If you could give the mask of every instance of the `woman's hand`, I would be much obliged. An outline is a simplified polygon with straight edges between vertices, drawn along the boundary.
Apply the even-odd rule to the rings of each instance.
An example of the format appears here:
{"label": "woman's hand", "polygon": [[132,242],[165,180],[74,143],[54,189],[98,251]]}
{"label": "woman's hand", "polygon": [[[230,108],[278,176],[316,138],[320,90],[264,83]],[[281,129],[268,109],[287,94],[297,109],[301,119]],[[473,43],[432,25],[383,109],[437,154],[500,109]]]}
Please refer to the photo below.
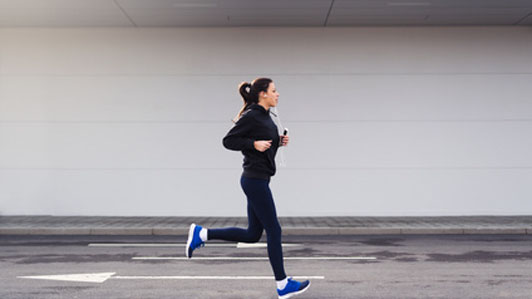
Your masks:
{"label": "woman's hand", "polygon": [[272,140],[260,140],[254,142],[254,146],[257,151],[263,152],[270,148]]}
{"label": "woman's hand", "polygon": [[289,136],[282,135],[280,136],[281,142],[281,146],[287,146],[289,142]]}

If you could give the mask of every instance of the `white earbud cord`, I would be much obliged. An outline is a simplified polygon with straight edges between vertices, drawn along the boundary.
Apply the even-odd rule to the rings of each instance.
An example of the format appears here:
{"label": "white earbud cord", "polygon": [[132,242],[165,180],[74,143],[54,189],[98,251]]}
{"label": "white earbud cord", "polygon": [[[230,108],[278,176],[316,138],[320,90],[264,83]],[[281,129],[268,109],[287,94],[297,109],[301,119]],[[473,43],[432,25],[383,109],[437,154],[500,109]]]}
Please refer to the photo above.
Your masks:
{"label": "white earbud cord", "polygon": [[[278,128],[280,131],[279,135],[281,135],[283,133],[284,127],[281,122],[281,120],[278,111],[276,107],[269,108],[274,110],[273,112],[270,110],[271,114],[275,116],[274,120],[275,119],[276,120]],[[280,160],[279,165],[282,167],[286,167],[286,162],[284,154],[284,147],[280,147],[279,150]]]}

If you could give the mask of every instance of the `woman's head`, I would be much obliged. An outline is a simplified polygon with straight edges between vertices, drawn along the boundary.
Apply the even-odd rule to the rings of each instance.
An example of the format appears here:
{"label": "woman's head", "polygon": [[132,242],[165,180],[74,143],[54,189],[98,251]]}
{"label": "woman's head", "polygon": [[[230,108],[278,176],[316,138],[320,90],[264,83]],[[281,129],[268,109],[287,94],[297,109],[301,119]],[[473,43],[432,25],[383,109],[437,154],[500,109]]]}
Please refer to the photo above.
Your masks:
{"label": "woman's head", "polygon": [[244,111],[252,104],[257,104],[261,103],[268,107],[274,107],[277,105],[279,94],[276,90],[275,86],[272,80],[268,78],[257,78],[250,83],[246,82],[242,82],[239,86],[239,92],[242,97],[244,104],[237,117],[238,119]]}
{"label": "woman's head", "polygon": [[242,82],[239,86],[239,92],[243,99],[245,105],[258,104],[261,93],[267,92],[270,84],[272,80],[268,78],[257,78],[250,83],[246,82]]}

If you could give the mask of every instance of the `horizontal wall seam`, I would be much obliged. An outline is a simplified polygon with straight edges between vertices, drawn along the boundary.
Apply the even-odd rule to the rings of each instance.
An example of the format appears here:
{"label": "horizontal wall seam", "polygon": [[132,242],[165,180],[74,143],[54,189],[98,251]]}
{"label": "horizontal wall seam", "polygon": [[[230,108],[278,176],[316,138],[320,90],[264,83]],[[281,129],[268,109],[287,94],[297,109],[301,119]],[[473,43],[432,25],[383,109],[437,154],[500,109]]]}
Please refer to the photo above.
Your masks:
{"label": "horizontal wall seam", "polygon": [[[239,77],[256,76],[256,73],[221,73],[217,74],[209,73],[135,73],[71,73],[67,74],[61,73],[0,73],[0,77],[40,77],[44,76],[49,77],[227,77]],[[532,72],[405,72],[373,72],[369,73],[357,72],[343,72],[329,73],[325,72],[317,73],[268,73],[270,77],[277,76],[433,76],[478,75],[498,76],[499,75],[532,75]]]}
{"label": "horizontal wall seam", "polygon": [[[532,118],[525,118],[521,119],[432,119],[434,120],[426,119],[354,119],[350,120],[346,119],[309,120],[295,120],[285,119],[285,123],[301,124],[324,123],[396,123],[398,122],[411,123],[451,122],[487,122],[491,123],[498,122],[532,122]],[[139,120],[121,121],[99,120],[98,121],[84,120],[73,121],[67,120],[61,120],[57,121],[53,120],[49,121],[45,120],[0,120],[0,124],[185,124],[189,123],[194,124],[202,123],[207,124],[227,124],[233,122],[230,120],[173,120],[165,121]]]}
{"label": "horizontal wall seam", "polygon": [[[284,171],[295,170],[313,171],[328,170],[528,170],[532,169],[532,166],[502,166],[498,167],[490,166],[484,167],[365,167],[319,168],[321,167],[313,168],[289,167],[281,169]],[[187,167],[161,168],[156,167],[150,168],[123,168],[119,167],[113,168],[100,168],[94,167],[88,168],[82,167],[74,168],[63,167],[65,168],[48,168],[2,167],[0,171],[13,171],[26,170],[35,171],[39,170],[68,171],[76,171],[80,170],[87,171],[106,171],[110,170],[131,171],[137,171],[156,170],[160,171],[189,170],[201,171],[206,170],[242,170],[238,167],[221,167],[217,168]]]}

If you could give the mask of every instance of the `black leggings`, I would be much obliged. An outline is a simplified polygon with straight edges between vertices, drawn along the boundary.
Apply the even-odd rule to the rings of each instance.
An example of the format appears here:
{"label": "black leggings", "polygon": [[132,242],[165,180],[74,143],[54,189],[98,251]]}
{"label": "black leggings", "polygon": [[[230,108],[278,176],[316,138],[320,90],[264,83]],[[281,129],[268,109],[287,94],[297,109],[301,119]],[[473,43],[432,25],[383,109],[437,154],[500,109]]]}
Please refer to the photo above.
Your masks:
{"label": "black leggings", "polygon": [[283,258],[281,242],[281,228],[277,218],[275,206],[269,184],[269,180],[261,179],[249,178],[241,176],[241,185],[247,197],[248,228],[244,229],[235,227],[214,229],[208,229],[208,240],[214,239],[239,242],[258,242],[262,235],[264,229],[266,230],[268,251],[269,258],[276,280],[282,280],[286,278],[283,262]]}

